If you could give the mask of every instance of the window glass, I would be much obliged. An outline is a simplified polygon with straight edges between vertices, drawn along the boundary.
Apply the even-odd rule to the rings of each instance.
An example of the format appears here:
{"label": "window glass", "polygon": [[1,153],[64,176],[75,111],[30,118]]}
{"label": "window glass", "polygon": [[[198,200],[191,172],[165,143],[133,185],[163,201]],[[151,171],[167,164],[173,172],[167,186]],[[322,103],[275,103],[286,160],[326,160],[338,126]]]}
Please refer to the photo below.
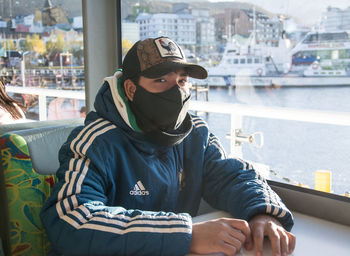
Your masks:
{"label": "window glass", "polygon": [[0,8],[0,26],[1,34],[0,39],[1,79],[6,83],[6,90],[9,95],[24,104],[26,108],[25,114],[28,121],[51,120],[74,118],[85,116],[84,71],[82,6],[80,0],[62,1],[31,1],[19,0],[17,1],[2,1]]}
{"label": "window glass", "polygon": [[[223,105],[221,110],[228,113],[215,113],[208,107],[208,113],[195,112],[203,117],[208,123],[210,128],[219,138],[226,151],[233,156],[240,157],[255,163],[262,163],[257,168],[270,179],[347,196],[350,189],[350,174],[349,170],[350,160],[350,63],[350,41],[349,37],[350,25],[347,21],[350,14],[350,2],[341,0],[321,1],[317,5],[300,0],[286,1],[271,0],[221,1],[189,1],[185,3],[176,1],[138,1],[126,0],[121,2],[123,7],[122,18],[139,27],[145,17],[160,23],[171,14],[177,22],[189,26],[178,26],[175,30],[178,34],[177,42],[181,45],[188,59],[205,67],[209,73],[209,77],[204,81],[192,79],[192,100],[205,107],[207,102],[214,102],[218,106],[223,103],[231,103],[230,107]],[[131,46],[125,42],[134,43],[125,28],[122,32],[123,42],[123,49]],[[169,35],[169,28],[156,29],[156,36]],[[209,84],[208,98],[205,90],[196,90]],[[135,37],[146,38],[143,34],[135,30]],[[251,65],[244,64],[246,58]],[[141,11],[130,12],[136,8]]]}

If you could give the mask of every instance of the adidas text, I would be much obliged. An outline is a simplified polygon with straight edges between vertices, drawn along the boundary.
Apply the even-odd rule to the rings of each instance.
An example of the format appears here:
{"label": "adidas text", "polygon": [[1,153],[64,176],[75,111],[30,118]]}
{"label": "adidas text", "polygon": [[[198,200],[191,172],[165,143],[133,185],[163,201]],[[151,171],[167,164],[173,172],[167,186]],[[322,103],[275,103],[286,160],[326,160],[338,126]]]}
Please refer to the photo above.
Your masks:
{"label": "adidas text", "polygon": [[147,190],[146,190],[141,181],[138,181],[134,186],[132,190],[129,191],[130,195],[136,195],[145,196],[149,195],[149,191]]}
{"label": "adidas text", "polygon": [[149,195],[149,191],[135,191],[131,190],[130,193],[130,195]]}

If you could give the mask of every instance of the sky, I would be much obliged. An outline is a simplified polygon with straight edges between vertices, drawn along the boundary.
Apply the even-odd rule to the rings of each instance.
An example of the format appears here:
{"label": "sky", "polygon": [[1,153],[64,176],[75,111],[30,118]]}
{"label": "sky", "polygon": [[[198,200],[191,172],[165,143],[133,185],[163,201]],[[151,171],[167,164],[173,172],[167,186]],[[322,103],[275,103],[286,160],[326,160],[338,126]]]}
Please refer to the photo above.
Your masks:
{"label": "sky", "polygon": [[[287,14],[301,20],[304,24],[309,25],[315,24],[320,18],[323,12],[325,12],[328,6],[337,7],[343,9],[350,7],[350,0],[236,0],[238,2],[247,2],[252,3],[261,7],[271,12],[278,13]],[[234,2],[235,0],[209,0],[212,2]]]}

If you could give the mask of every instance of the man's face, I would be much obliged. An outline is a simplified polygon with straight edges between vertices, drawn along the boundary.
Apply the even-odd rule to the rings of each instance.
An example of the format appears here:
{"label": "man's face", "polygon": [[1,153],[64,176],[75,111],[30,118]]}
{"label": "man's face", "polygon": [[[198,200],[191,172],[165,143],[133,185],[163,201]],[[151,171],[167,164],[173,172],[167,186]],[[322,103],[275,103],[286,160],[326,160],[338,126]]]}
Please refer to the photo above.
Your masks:
{"label": "man's face", "polygon": [[184,69],[179,69],[179,70],[172,72],[158,78],[147,78],[143,76],[140,77],[139,84],[141,86],[148,91],[152,93],[158,93],[163,92],[170,89],[174,86],[178,86],[187,94],[189,94],[188,75]]}

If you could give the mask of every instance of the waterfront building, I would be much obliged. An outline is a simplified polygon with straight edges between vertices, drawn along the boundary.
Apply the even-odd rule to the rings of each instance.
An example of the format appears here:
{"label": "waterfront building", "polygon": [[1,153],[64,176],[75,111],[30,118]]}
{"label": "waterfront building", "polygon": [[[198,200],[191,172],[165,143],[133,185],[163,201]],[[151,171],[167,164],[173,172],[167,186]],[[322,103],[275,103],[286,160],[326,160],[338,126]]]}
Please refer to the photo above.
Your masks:
{"label": "waterfront building", "polygon": [[350,7],[343,9],[332,7],[328,7],[326,12],[322,14],[321,27],[322,28],[327,31],[342,30],[350,30]]}
{"label": "waterfront building", "polygon": [[123,21],[122,22],[122,36],[123,38],[127,38],[131,43],[134,43],[140,40],[140,26],[139,24],[135,22],[130,22],[125,20]]}
{"label": "waterfront building", "polygon": [[248,9],[231,8],[223,10],[224,12],[215,15],[216,31],[216,37],[218,41],[224,43],[226,39],[231,37],[234,35],[239,35],[244,37],[248,37],[253,31],[256,33],[256,37],[257,43],[264,43],[268,45],[277,45],[282,32],[282,23],[278,16],[270,17],[262,11],[254,11],[254,8]]}
{"label": "waterfront building", "polygon": [[191,13],[195,19],[196,23],[196,34],[197,42],[196,53],[198,53],[204,57],[211,53],[213,51],[215,44],[215,21],[214,17],[211,16],[210,13],[209,9],[205,8],[192,8]]}
{"label": "waterfront building", "polygon": [[159,13],[154,14],[142,13],[137,16],[135,21],[140,27],[140,40],[143,40],[147,38],[152,37],[166,36],[170,37],[180,44],[183,48],[189,48],[193,47],[196,43],[196,25],[195,20],[193,16],[189,14]]}

